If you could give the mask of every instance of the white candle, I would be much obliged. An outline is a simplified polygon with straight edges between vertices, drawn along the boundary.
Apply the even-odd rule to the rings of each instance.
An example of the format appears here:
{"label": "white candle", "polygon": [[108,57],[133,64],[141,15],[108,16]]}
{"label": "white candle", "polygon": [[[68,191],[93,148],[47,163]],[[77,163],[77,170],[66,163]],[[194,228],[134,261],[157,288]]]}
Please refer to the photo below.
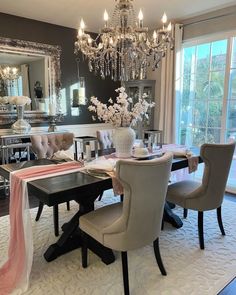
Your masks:
{"label": "white candle", "polygon": [[45,112],[45,103],[43,102],[39,102],[39,111]]}
{"label": "white candle", "polygon": [[89,144],[86,144],[85,148],[86,150],[85,149],[86,157],[86,161],[90,161],[91,159],[91,148]]}
{"label": "white candle", "polygon": [[85,88],[84,87],[80,87],[79,90],[79,104],[81,105],[85,105],[86,104],[85,97]]}
{"label": "white candle", "polygon": [[54,105],[51,101],[49,104],[49,115],[54,116],[56,115],[56,106],[55,102]]}

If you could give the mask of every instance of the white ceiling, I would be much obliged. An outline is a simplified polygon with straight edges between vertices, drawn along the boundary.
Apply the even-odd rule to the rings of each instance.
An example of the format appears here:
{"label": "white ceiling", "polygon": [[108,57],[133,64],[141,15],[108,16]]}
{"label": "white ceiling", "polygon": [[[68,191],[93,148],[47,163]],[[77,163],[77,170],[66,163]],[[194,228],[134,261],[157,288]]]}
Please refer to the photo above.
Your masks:
{"label": "white ceiling", "polygon": [[[0,0],[0,10],[1,12],[28,18],[68,27],[73,28],[77,28],[81,17],[83,17],[87,27],[85,28],[89,31],[97,32],[103,24],[103,14],[105,7],[111,17],[115,4],[115,0],[45,0]],[[144,25],[154,28],[160,24],[160,20],[164,10],[170,20],[180,20],[230,6],[235,4],[235,0],[152,0],[134,0],[134,7],[137,14],[138,14],[140,7],[143,11],[144,15]]]}

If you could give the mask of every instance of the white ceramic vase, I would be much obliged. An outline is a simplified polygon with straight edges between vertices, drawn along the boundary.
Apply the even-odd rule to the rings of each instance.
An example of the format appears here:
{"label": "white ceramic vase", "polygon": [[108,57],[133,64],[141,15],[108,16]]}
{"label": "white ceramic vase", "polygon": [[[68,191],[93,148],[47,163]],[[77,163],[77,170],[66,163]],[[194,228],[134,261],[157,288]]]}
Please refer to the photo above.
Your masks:
{"label": "white ceramic vase", "polygon": [[135,138],[135,134],[134,130],[130,127],[119,127],[115,129],[114,136],[114,140],[116,152],[116,157],[123,158],[127,158],[131,156],[132,154],[132,149],[134,144]]}
{"label": "white ceramic vase", "polygon": [[16,105],[17,113],[17,120],[11,127],[14,133],[22,134],[23,133],[28,133],[31,129],[31,125],[25,120],[24,119],[24,105]]}

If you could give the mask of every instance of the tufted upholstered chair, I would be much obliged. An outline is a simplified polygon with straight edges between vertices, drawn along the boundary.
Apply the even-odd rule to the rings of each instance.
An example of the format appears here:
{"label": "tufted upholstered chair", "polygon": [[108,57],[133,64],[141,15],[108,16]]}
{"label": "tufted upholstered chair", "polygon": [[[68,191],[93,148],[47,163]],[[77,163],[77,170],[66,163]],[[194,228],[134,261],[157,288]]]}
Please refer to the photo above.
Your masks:
{"label": "tufted upholstered chair", "polygon": [[[53,157],[54,153],[61,150],[68,150],[73,144],[74,133],[61,133],[37,135],[32,135],[30,139],[31,139],[32,149],[38,159],[42,159],[45,158],[49,159]],[[58,205],[54,205],[53,207],[54,229],[55,236],[59,236],[59,228]],[[39,201],[39,206],[35,221],[38,221],[41,215],[43,209],[44,203],[40,202]],[[69,211],[69,202],[67,202],[67,208]]]}
{"label": "tufted upholstered chair", "polygon": [[46,134],[40,135],[32,135],[31,137],[32,149],[37,156],[38,159],[47,158],[49,159],[53,157],[54,153],[61,150],[68,150],[73,144],[73,140],[74,136],[73,133],[60,133],[50,134],[44,135]]}
{"label": "tufted upholstered chair", "polygon": [[114,129],[108,129],[106,130],[97,130],[97,136],[101,151],[102,150],[110,148],[113,148],[114,146],[113,137]]}
{"label": "tufted upholstered chair", "polygon": [[84,242],[82,246],[82,263],[83,267],[87,267],[87,248],[86,241],[89,235],[103,245],[114,250],[121,251],[123,274],[124,290],[126,295],[129,294],[128,271],[127,251],[143,247],[153,242],[155,256],[162,275],[167,275],[162,262],[159,250],[159,238],[166,194],[170,173],[172,161],[172,153],[167,153],[162,157],[151,160],[141,161],[119,160],[116,165],[116,174],[124,189],[124,198],[123,202],[105,206],[81,216],[79,222],[84,238]]}
{"label": "tufted upholstered chair", "polygon": [[204,249],[203,215],[204,211],[217,209],[217,216],[218,222],[222,235],[226,235],[223,226],[221,214],[221,203],[222,205],[226,185],[232,159],[235,147],[235,142],[227,144],[203,144],[201,147],[200,155],[205,165],[202,183],[187,180],[174,183],[169,185],[167,193],[167,200],[172,203],[176,204],[186,209],[190,209],[198,211],[198,229],[200,248]]}

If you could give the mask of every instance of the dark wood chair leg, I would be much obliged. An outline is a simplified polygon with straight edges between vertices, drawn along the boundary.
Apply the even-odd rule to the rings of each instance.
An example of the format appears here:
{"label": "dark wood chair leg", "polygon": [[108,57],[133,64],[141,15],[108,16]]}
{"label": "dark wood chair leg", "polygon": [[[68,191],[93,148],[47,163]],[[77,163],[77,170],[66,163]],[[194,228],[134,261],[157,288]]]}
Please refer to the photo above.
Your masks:
{"label": "dark wood chair leg", "polygon": [[131,294],[129,292],[129,285],[128,268],[128,263],[127,252],[121,252],[122,262],[123,279],[124,290],[124,294],[127,295]]}
{"label": "dark wood chair leg", "polygon": [[162,218],[161,229],[162,230],[164,230],[164,218]]}
{"label": "dark wood chair leg", "polygon": [[176,205],[168,201],[167,202],[168,206],[172,209],[173,209],[177,206]]}
{"label": "dark wood chair leg", "polygon": [[160,252],[159,247],[159,238],[158,238],[153,242],[153,246],[156,259],[158,265],[162,275],[164,276],[168,275],[167,274],[162,261]]}
{"label": "dark wood chair leg", "polygon": [[103,195],[103,191],[99,196],[98,201],[101,201]]}
{"label": "dark wood chair leg", "polygon": [[203,213],[202,211],[198,211],[198,228],[199,240],[200,248],[203,249],[204,249],[204,238],[203,223]]}
{"label": "dark wood chair leg", "polygon": [[54,205],[53,207],[53,211],[54,227],[54,232],[55,236],[59,236],[59,219],[58,214],[59,216],[58,209],[58,205]]}
{"label": "dark wood chair leg", "polygon": [[88,263],[87,262],[88,251],[87,244],[87,235],[83,232],[81,230],[82,244],[81,250],[82,260],[82,266],[83,268],[87,268]]}
{"label": "dark wood chair leg", "polygon": [[184,208],[183,217],[186,218],[187,218],[188,213],[188,209]]}
{"label": "dark wood chair leg", "polygon": [[68,201],[66,202],[67,206],[67,211],[70,211],[70,202]]}
{"label": "dark wood chair leg", "polygon": [[35,220],[36,221],[38,221],[40,217],[43,210],[44,204],[43,202],[39,202],[39,204],[37,214]]}
{"label": "dark wood chair leg", "polygon": [[222,235],[225,235],[225,233],[222,221],[221,208],[221,206],[217,208],[217,218],[219,227],[221,231]]}

